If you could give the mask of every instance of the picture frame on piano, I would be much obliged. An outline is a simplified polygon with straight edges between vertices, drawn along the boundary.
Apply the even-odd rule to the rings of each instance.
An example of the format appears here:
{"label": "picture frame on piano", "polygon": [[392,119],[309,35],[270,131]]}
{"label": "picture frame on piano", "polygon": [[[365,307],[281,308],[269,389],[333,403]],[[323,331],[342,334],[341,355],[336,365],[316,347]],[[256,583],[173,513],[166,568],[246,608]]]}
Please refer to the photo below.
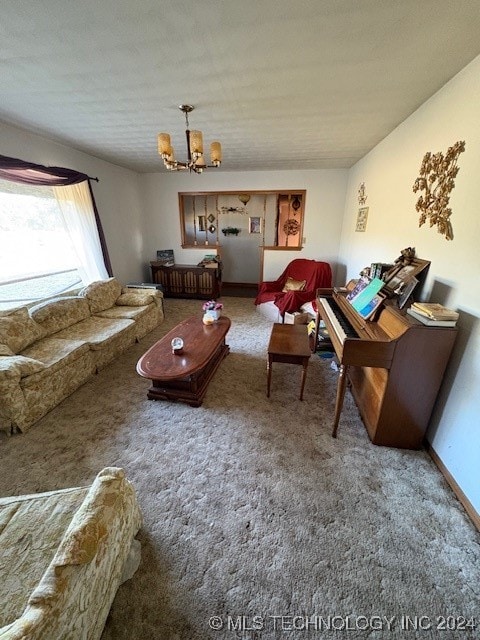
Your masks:
{"label": "picture frame on piano", "polygon": [[431,261],[424,260],[417,258],[412,258],[407,261],[398,264],[385,275],[385,285],[383,290],[388,296],[401,295],[404,290],[406,285],[410,282],[412,278],[416,278],[418,283],[421,279],[420,275],[424,277]]}
{"label": "picture frame on piano", "polygon": [[397,301],[399,309],[402,309],[405,305],[413,292],[419,281],[416,277],[411,277],[406,283],[399,296]]}

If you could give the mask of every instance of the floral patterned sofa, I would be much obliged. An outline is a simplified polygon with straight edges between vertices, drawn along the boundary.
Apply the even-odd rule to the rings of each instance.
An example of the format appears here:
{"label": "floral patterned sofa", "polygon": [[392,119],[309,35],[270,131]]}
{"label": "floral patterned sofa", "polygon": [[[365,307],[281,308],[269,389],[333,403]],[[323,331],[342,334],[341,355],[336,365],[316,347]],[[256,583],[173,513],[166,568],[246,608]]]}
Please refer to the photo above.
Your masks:
{"label": "floral patterned sofa", "polygon": [[115,278],[92,283],[80,291],[78,295],[58,298],[41,303],[30,308],[23,307],[0,317],[0,429],[11,431],[15,428],[23,432],[127,348],[150,331],[163,320],[162,293],[154,289],[123,288]]}
{"label": "floral patterned sofa", "polygon": [[2,557],[0,577],[0,640],[21,640],[100,639],[108,613],[119,585],[134,574],[140,562],[140,542],[134,539],[143,521],[134,490],[121,468],[103,468],[90,487],[74,488],[22,496],[0,498],[0,517],[2,541]]}

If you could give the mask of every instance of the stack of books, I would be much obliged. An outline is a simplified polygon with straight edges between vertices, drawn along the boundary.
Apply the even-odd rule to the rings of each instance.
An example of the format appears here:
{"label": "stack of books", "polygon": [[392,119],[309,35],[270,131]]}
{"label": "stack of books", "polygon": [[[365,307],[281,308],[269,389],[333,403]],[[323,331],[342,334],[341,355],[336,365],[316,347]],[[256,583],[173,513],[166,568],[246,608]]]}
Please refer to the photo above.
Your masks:
{"label": "stack of books", "polygon": [[424,324],[430,326],[442,326],[455,327],[459,314],[455,311],[446,307],[439,303],[414,302],[408,310],[407,308],[407,313]]}
{"label": "stack of books", "polygon": [[394,265],[386,263],[371,263],[369,276],[373,279],[374,278],[382,278],[385,273]]}

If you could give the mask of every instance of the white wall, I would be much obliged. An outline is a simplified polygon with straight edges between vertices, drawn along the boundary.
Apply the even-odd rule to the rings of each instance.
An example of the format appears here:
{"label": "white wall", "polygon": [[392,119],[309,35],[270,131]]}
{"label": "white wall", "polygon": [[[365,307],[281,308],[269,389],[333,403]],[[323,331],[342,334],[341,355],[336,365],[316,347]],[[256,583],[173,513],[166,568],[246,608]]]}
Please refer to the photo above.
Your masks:
{"label": "white wall", "polygon": [[343,170],[260,172],[247,172],[237,173],[211,170],[201,175],[178,173],[166,173],[144,174],[139,176],[145,215],[145,245],[144,250],[145,278],[148,274],[148,262],[154,258],[157,249],[174,248],[176,262],[195,265],[209,251],[203,247],[199,249],[181,249],[178,196],[178,192],[211,191],[232,191],[292,189],[307,189],[305,211],[304,234],[306,243],[302,251],[265,251],[264,279],[275,279],[292,259],[302,257],[330,262],[336,269],[348,172]]}
{"label": "white wall", "polygon": [[[478,106],[480,102],[480,57],[478,57],[403,123],[350,171],[340,252],[346,263],[348,278],[357,277],[360,269],[373,261],[392,261],[406,245],[416,247],[418,257],[432,260],[423,298],[441,302],[459,311],[461,315],[457,343],[431,423],[428,435],[430,443],[477,511],[480,512],[480,431],[478,427],[480,411],[480,290],[478,282],[480,271],[479,239],[480,235],[480,122]],[[412,189],[425,152],[445,151],[459,140],[466,140],[466,149],[457,162],[460,168],[450,201],[454,239],[450,242],[427,224],[419,228],[415,203],[419,194],[414,194]],[[355,221],[358,208],[357,191],[361,182],[365,183],[369,211],[366,233],[355,232]]]}
{"label": "white wall", "polygon": [[0,154],[43,165],[65,167],[83,172],[91,176],[99,178],[99,182],[92,182],[92,187],[105,235],[114,274],[122,282],[137,281],[143,278],[141,257],[144,253],[144,237],[138,185],[138,177],[136,173],[59,144],[37,135],[0,123]]}

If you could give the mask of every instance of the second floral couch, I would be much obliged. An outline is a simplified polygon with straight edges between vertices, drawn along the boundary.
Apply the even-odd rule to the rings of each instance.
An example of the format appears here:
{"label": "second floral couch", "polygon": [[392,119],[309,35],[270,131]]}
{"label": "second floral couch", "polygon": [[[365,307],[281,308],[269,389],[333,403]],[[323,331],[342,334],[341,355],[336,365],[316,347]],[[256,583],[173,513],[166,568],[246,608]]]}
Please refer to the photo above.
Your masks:
{"label": "second floral couch", "polygon": [[35,494],[0,498],[0,521],[2,525],[2,560],[0,564],[0,640],[99,640],[118,587],[123,582],[132,577],[140,562],[141,544],[134,538],[142,523],[142,516],[134,488],[121,468],[109,467],[101,471],[90,486],[64,489]]}

